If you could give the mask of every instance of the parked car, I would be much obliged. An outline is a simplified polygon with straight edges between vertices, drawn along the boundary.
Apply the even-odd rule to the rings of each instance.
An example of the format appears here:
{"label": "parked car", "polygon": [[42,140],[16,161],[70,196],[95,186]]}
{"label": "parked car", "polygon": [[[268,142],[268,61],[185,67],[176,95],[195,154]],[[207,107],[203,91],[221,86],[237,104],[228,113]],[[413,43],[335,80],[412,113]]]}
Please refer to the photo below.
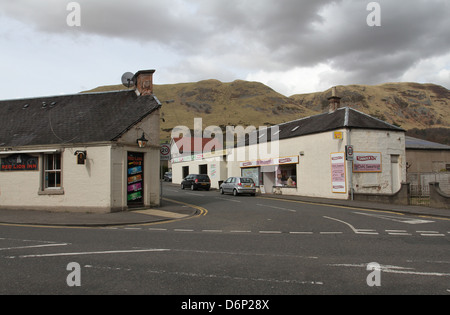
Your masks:
{"label": "parked car", "polygon": [[198,174],[190,174],[192,175],[188,175],[186,178],[185,177],[181,183],[181,189],[185,189],[187,187],[193,190],[201,189],[210,190],[211,184],[211,183],[210,179],[208,175]]}
{"label": "parked car", "polygon": [[164,177],[164,181],[168,181],[171,182],[172,180],[172,173],[170,172],[165,172]]}
{"label": "parked car", "polygon": [[240,194],[249,194],[253,196],[255,196],[256,192],[256,186],[253,180],[254,179],[243,177],[231,177],[221,184],[220,189],[219,189],[221,194],[227,193],[231,193],[235,196],[239,195]]}

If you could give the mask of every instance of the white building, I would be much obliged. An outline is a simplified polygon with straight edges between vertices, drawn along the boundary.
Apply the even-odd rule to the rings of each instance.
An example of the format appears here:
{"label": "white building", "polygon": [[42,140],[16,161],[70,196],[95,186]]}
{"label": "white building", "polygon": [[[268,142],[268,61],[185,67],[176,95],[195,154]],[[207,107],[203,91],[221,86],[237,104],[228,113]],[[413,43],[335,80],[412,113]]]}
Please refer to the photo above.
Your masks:
{"label": "white building", "polygon": [[[81,94],[0,101],[0,158],[1,162],[0,175],[0,209],[15,209],[90,212],[106,212],[123,211],[133,207],[143,207],[158,206],[160,202],[159,163],[160,154],[159,139],[159,113],[161,104],[153,94],[152,78],[154,70],[138,72],[133,79],[137,89],[114,92]],[[145,146],[139,145],[137,140],[149,140]]]}
{"label": "white building", "polygon": [[[239,176],[252,177],[263,193],[274,193],[338,199],[348,199],[353,194],[395,194],[400,190],[402,182],[406,182],[405,135],[404,130],[351,108],[340,108],[340,98],[333,96],[330,100],[330,112],[304,118],[257,131],[247,135],[246,146],[236,147],[227,151],[221,163],[215,160],[211,162],[199,155],[191,161],[173,161],[173,176],[175,184],[182,179],[182,175],[178,174],[180,169],[188,167],[191,173],[196,172],[200,165],[209,164],[220,165],[219,179],[216,175],[215,181],[223,180],[231,176]],[[346,146],[353,148],[352,161],[346,159]],[[212,175],[208,169],[207,174]]]}

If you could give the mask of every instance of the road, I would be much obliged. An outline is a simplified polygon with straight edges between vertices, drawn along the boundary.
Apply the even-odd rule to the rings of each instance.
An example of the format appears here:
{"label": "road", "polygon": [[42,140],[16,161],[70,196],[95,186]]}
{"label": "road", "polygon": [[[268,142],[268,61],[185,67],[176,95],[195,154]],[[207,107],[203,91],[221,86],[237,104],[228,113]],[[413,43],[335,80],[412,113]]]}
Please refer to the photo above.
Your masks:
{"label": "road", "polygon": [[[173,185],[164,184],[164,197],[203,209],[200,216],[166,223],[108,228],[55,228],[12,226],[0,226],[0,294],[102,294],[197,295],[293,295],[316,294],[450,294],[450,220],[397,214],[391,212],[323,205],[258,197],[221,195],[216,191],[195,191],[181,190]],[[368,269],[369,263],[378,263],[379,269]],[[73,262],[79,266],[79,270],[66,267]],[[69,285],[71,279],[78,279],[79,283]]]}

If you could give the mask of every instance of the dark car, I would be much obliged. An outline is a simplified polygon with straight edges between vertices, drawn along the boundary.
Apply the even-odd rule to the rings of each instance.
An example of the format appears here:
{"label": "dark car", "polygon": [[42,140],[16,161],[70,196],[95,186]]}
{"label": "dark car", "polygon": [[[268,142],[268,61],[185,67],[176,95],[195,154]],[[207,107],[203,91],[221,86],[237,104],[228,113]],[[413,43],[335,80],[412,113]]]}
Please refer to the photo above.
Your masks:
{"label": "dark car", "polygon": [[253,179],[244,177],[229,177],[220,187],[220,193],[222,194],[227,193],[231,193],[235,196],[239,195],[240,194],[249,194],[253,196],[255,196],[256,192],[256,187],[254,182]]}
{"label": "dark car", "polygon": [[172,180],[172,173],[170,172],[166,172],[164,175],[164,181],[168,181],[171,182]]}
{"label": "dark car", "polygon": [[188,175],[186,178],[185,177],[181,183],[181,189],[189,188],[192,190],[202,189],[206,190],[210,190],[211,184],[211,183],[210,179],[208,175],[196,174],[190,174],[192,175]]}

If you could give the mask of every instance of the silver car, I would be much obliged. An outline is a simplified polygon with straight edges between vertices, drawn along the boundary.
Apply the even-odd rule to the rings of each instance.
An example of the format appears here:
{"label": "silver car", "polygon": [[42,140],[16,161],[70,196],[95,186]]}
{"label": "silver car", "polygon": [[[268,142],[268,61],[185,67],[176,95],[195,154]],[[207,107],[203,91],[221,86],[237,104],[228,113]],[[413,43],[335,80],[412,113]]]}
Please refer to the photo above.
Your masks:
{"label": "silver car", "polygon": [[240,194],[249,194],[253,196],[255,196],[256,192],[256,186],[253,180],[254,179],[243,177],[231,177],[221,184],[220,189],[220,193],[222,194],[227,193],[231,193],[235,196],[239,195]]}

